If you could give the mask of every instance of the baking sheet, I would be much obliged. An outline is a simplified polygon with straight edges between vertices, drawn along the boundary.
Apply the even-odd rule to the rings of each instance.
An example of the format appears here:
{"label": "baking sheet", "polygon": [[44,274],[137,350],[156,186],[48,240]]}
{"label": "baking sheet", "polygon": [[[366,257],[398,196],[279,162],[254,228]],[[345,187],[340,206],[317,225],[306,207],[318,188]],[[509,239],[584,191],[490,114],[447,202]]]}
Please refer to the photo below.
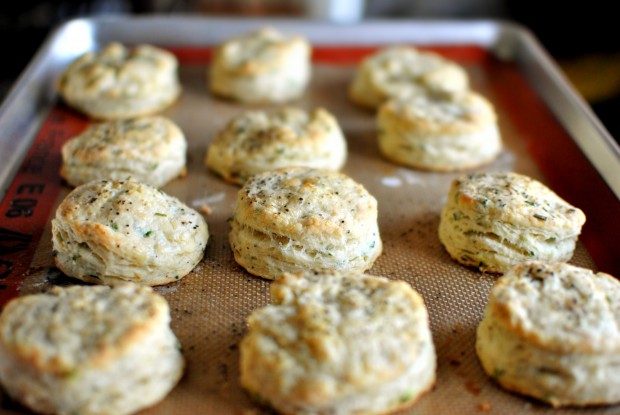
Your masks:
{"label": "baking sheet", "polygon": [[[379,201],[379,223],[385,250],[370,273],[409,282],[424,298],[430,313],[432,332],[438,355],[437,384],[408,413],[432,414],[453,413],[549,413],[550,408],[532,400],[504,392],[483,374],[474,353],[475,329],[481,318],[487,295],[495,277],[462,267],[450,260],[437,238],[439,214],[454,174],[421,172],[391,164],[380,156],[377,146],[374,113],[350,104],[346,96],[346,88],[353,74],[355,62],[370,49],[354,45],[338,48],[319,48],[315,54],[314,76],[307,94],[295,105],[308,109],[323,106],[337,116],[348,142],[349,156],[344,171],[367,188]],[[212,97],[206,90],[205,73],[210,50],[199,48],[190,50],[175,50],[182,60],[180,73],[184,91],[178,103],[163,113],[179,124],[189,140],[188,176],[174,181],[162,189],[196,208],[206,203],[214,210],[207,218],[211,237],[203,260],[193,272],[178,282],[157,289],[171,304],[173,330],[181,340],[188,363],[186,374],[178,386],[161,404],[143,412],[150,414],[253,414],[270,413],[268,409],[255,405],[238,385],[238,344],[245,331],[245,319],[252,310],[268,303],[269,282],[249,275],[234,262],[227,240],[229,229],[226,220],[232,212],[237,187],[225,183],[203,167],[203,155],[212,137],[232,117],[248,107]],[[86,120],[61,104],[55,104],[16,178],[30,198],[38,201],[31,214],[38,219],[31,238],[13,239],[10,246],[5,242],[0,260],[15,260],[0,292],[2,298],[10,297],[18,284],[20,295],[46,290],[50,285],[76,284],[53,268],[48,215],[70,190],[56,174],[60,165],[59,147],[68,137],[86,126]],[[565,131],[528,86],[516,64],[498,60],[481,48],[439,46],[434,49],[462,63],[471,75],[473,88],[487,97],[496,105],[505,149],[494,163],[476,171],[510,170],[529,175],[549,184],[538,163],[541,159],[531,141],[531,134],[541,128],[546,134],[570,141]],[[15,209],[15,194],[20,187],[14,183],[3,203],[2,228],[16,222],[5,217],[10,208]],[[571,263],[595,269],[596,265],[581,241]],[[0,402],[0,414],[28,413],[3,396]],[[48,197],[37,197],[35,178],[44,178]],[[578,412],[599,413],[619,413],[618,406]],[[5,254],[12,248],[24,246],[22,251]],[[517,95],[508,93],[513,88],[521,89]],[[11,280],[18,269],[26,271]],[[525,123],[524,119],[536,121],[536,126]],[[506,78],[517,83],[505,86]],[[25,224],[29,217],[17,218]],[[32,263],[27,254],[32,247]],[[556,413],[576,413],[573,409]],[[343,61],[343,54],[354,57]]]}

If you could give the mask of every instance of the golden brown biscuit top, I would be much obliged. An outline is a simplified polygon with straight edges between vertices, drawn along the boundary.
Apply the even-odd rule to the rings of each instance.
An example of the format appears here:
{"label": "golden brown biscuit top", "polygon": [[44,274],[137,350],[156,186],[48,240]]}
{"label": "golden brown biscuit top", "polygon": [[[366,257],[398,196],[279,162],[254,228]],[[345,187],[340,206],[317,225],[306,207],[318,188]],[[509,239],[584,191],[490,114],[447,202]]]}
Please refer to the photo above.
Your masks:
{"label": "golden brown biscuit top", "polygon": [[165,300],[147,287],[128,284],[113,288],[101,286],[77,286],[63,289],[55,288],[48,293],[15,298],[6,306],[0,318],[0,340],[5,348],[41,371],[69,377],[79,375],[77,371],[85,366],[96,367],[104,366],[121,354],[129,347],[136,344],[156,326],[169,321],[168,306]]}
{"label": "golden brown biscuit top", "polygon": [[491,291],[490,300],[496,316],[519,335],[538,346],[561,352],[582,352],[586,353],[609,352],[620,352],[620,282],[610,275],[603,273],[596,274],[589,270],[562,263],[533,262],[517,266],[498,280]]}
{"label": "golden brown biscuit top", "polygon": [[328,272],[324,273],[286,274],[271,284],[272,305],[256,311],[249,317],[249,335],[244,341],[258,353],[263,353],[265,361],[278,376],[273,377],[288,385],[285,392],[302,401],[324,403],[336,397],[381,385],[402,375],[420,355],[422,348],[429,347],[431,341],[426,310],[422,298],[406,283],[368,275]]}
{"label": "golden brown biscuit top", "polygon": [[376,224],[377,212],[377,201],[362,185],[343,174],[331,171],[300,167],[291,167],[259,174],[251,177],[239,192],[235,214],[238,221],[261,229],[267,229],[290,236],[310,235],[318,238],[349,237],[367,234],[370,225]]}
{"label": "golden brown biscuit top", "polygon": [[495,124],[497,118],[493,107],[485,98],[474,92],[469,92],[453,96],[442,94],[416,94],[404,95],[389,101],[380,108],[381,114],[391,116],[400,124],[411,127],[418,131],[422,130],[430,134],[463,134],[479,132]]}
{"label": "golden brown biscuit top", "polygon": [[[165,160],[170,150],[169,146],[174,142],[184,144],[183,134],[176,125],[164,117],[155,116],[124,120],[112,121],[94,124],[78,136],[63,146],[63,156],[66,162],[73,164],[84,163],[95,163],[99,161],[111,159],[121,156],[144,157],[147,153],[149,158],[156,160]],[[153,170],[158,166],[154,163]]]}
{"label": "golden brown biscuit top", "polygon": [[158,87],[159,84],[176,84],[176,71],[178,64],[174,55],[162,49],[147,45],[140,45],[133,49],[129,49],[118,43],[111,43],[97,53],[88,52],[77,59],[64,71],[59,80],[57,86],[59,90],[73,95],[86,96],[102,96],[118,98],[139,96],[151,93],[153,87]]}
{"label": "golden brown biscuit top", "polygon": [[70,224],[76,238],[99,249],[117,251],[123,246],[125,260],[139,262],[154,262],[152,255],[162,254],[171,255],[175,252],[181,252],[190,244],[202,244],[202,240],[207,233],[207,225],[201,215],[178,200],[151,186],[129,179],[118,181],[105,180],[89,182],[74,189],[63,201],[57,209],[56,218]]}
{"label": "golden brown biscuit top", "polygon": [[368,71],[372,85],[392,97],[396,96],[404,90],[411,92],[421,92],[425,90],[433,92],[446,93],[450,94],[465,91],[468,85],[467,73],[455,63],[445,59],[439,55],[431,52],[421,51],[411,46],[393,46],[382,49],[365,59],[362,63],[362,69]]}
{"label": "golden brown biscuit top", "polygon": [[490,228],[498,221],[508,223],[512,226],[522,228],[552,229],[559,235],[563,237],[578,235],[585,220],[585,215],[581,210],[569,204],[541,183],[529,177],[515,173],[481,173],[459,176],[452,184],[449,195],[454,199],[456,211],[454,215],[471,215],[473,211],[478,215],[475,220]]}
{"label": "golden brown biscuit top", "polygon": [[333,128],[338,128],[334,117],[322,108],[315,109],[311,114],[296,108],[282,108],[270,114],[258,111],[250,111],[231,121],[227,126],[224,132],[216,137],[214,144],[224,146],[234,151],[241,151],[255,156],[258,154],[274,152],[278,156],[285,157],[288,146],[298,144],[304,141],[315,141],[321,139]]}
{"label": "golden brown biscuit top", "polygon": [[285,58],[293,49],[302,48],[309,52],[310,46],[306,40],[298,36],[289,38],[276,30],[268,27],[244,34],[226,41],[215,50],[215,60],[228,71],[237,73],[242,76],[249,76],[271,70],[271,68],[277,68]]}

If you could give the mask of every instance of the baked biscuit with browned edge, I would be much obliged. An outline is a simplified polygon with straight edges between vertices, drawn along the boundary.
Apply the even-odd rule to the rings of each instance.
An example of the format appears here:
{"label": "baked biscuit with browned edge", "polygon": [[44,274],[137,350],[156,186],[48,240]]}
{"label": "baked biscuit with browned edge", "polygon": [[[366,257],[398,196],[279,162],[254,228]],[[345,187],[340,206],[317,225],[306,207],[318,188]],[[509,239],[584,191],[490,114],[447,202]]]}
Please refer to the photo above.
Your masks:
{"label": "baked biscuit with browned edge", "polygon": [[67,275],[90,283],[111,285],[126,282],[133,282],[144,285],[162,285],[178,280],[190,272],[202,259],[209,235],[207,224],[201,215],[178,200],[153,187],[127,178],[120,181],[105,180],[89,182],[74,189],[60,204],[52,221],[52,239],[56,266]]}
{"label": "baked biscuit with browned edge", "polygon": [[432,52],[422,51],[410,46],[391,46],[382,49],[364,59],[358,68],[349,88],[349,95],[352,101],[365,107],[376,108],[388,100],[404,95],[420,94],[424,95],[429,93],[451,95],[463,93],[469,89],[469,82],[467,73],[461,66]]}
{"label": "baked biscuit with browned edge", "polygon": [[494,172],[463,175],[454,180],[449,191],[446,203],[442,211],[439,226],[439,238],[452,258],[464,265],[476,267],[483,271],[504,273],[514,265],[532,260],[555,261],[567,261],[572,257],[577,239],[585,220],[584,212],[565,201],[543,184],[529,177],[515,173]]}
{"label": "baked biscuit with browned edge", "polygon": [[180,379],[184,365],[179,342],[170,328],[170,315],[167,301],[149,288],[130,283],[112,288],[101,286],[78,286],[67,288],[56,287],[47,293],[18,297],[7,304],[0,317],[0,380],[9,396],[37,412],[45,414],[119,415],[130,414],[155,404],[164,398]]}
{"label": "baked biscuit with browned edge", "polygon": [[562,263],[531,262],[514,267],[496,282],[490,293],[488,305],[477,333],[476,350],[485,372],[505,389],[527,395],[555,406],[581,406],[614,404],[620,401],[620,282],[610,275]]}
{"label": "baked biscuit with browned edge", "polygon": [[70,184],[75,186],[99,179],[121,180],[130,177],[138,181],[157,187],[161,187],[171,180],[185,173],[187,143],[182,132],[176,124],[163,117],[155,116],[126,120],[117,120],[95,124],[65,143],[62,148],[63,163],[60,174]]}
{"label": "baked biscuit with browned edge", "polygon": [[393,99],[380,107],[377,117],[378,127],[378,142],[381,153],[388,159],[394,162],[419,169],[442,172],[468,169],[489,163],[498,155],[502,147],[502,143],[495,112],[491,104],[482,96],[473,92],[468,92],[455,96],[425,94],[411,95]]}
{"label": "baked biscuit with browned edge", "polygon": [[223,130],[219,132],[210,146],[205,158],[206,165],[227,181],[241,185],[251,175],[283,167],[300,166],[339,171],[346,161],[347,153],[346,141],[335,117],[326,110],[319,108],[309,113],[298,108],[283,108],[272,112],[254,111],[247,112],[231,120]]}
{"label": "baked biscuit with browned edge", "polygon": [[140,45],[132,49],[126,47],[118,43],[110,43],[100,51],[85,53],[70,64],[61,75],[57,83],[57,90],[67,104],[92,118],[105,120],[133,118],[139,116],[151,114],[162,110],[174,102],[180,94],[181,90],[177,72],[178,62],[174,55],[162,49],[147,45]]}
{"label": "baked biscuit with browned edge", "polygon": [[345,270],[362,272],[370,268],[382,251],[382,246],[377,221],[377,201],[362,185],[343,174],[331,171],[299,167],[291,167],[263,173],[251,177],[239,191],[231,222],[230,243],[236,261],[250,273],[268,279],[273,279],[285,272],[294,272],[312,269],[325,270]]}
{"label": "baked biscuit with browned edge", "polygon": [[387,414],[413,405],[421,395],[431,388],[435,379],[436,358],[426,308],[421,296],[406,283],[359,273],[316,272],[312,273],[286,274],[271,284],[272,304],[253,312],[248,319],[248,333],[241,343],[240,354],[241,385],[259,400],[266,402],[280,413],[313,415],[324,414]]}
{"label": "baked biscuit with browned edge", "polygon": [[264,28],[229,39],[216,49],[208,73],[209,88],[214,94],[246,103],[278,103],[287,102],[302,96],[309,82],[311,74],[311,47],[307,40],[299,36],[289,37],[272,28]]}

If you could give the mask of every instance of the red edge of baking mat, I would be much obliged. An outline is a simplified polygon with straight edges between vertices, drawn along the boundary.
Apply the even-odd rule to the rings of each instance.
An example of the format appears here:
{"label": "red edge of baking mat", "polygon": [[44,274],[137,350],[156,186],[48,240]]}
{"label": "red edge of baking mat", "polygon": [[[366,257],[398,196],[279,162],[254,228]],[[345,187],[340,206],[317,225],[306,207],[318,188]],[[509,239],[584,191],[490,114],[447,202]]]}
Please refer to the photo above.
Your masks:
{"label": "red edge of baking mat", "polygon": [[63,182],[58,174],[61,164],[61,146],[67,139],[84,129],[88,121],[63,107],[57,106],[51,110],[36,137],[27,155],[21,165],[0,206],[0,306],[15,296],[30,267],[33,256],[56,201]]}
{"label": "red edge of baking mat", "polygon": [[[620,212],[620,203],[600,176],[530,86],[515,66],[496,62],[486,50],[477,46],[445,46],[424,48],[435,51],[452,60],[463,62],[479,62],[487,67],[493,91],[526,142],[528,150],[552,188],[571,203],[583,209],[587,217],[581,238],[599,268],[614,275],[620,275],[620,221],[609,220],[609,215]],[[15,296],[28,271],[34,254],[63,184],[58,172],[61,164],[60,150],[65,141],[85,128],[89,121],[60,104],[53,108],[45,121],[0,205],[0,306]],[[347,65],[354,64],[379,47],[317,47],[313,52],[314,62]],[[209,62],[212,54],[211,49],[178,47],[170,49],[185,64]]]}

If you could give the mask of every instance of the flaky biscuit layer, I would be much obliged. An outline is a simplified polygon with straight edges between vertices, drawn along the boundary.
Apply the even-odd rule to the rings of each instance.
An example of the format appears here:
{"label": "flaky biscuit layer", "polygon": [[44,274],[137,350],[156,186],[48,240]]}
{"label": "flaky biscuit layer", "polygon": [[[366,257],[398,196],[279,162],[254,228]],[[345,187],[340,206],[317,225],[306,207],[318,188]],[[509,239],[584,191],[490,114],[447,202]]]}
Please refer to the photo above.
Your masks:
{"label": "flaky biscuit layer", "polygon": [[290,101],[302,95],[310,79],[311,73],[310,55],[311,51],[310,45],[304,38],[297,36],[289,38],[272,28],[264,28],[259,30],[243,34],[225,42],[216,49],[208,74],[209,88],[213,93],[246,103],[273,102],[280,103]]}
{"label": "flaky biscuit layer", "polygon": [[349,97],[357,104],[375,109],[388,100],[404,95],[420,94],[424,95],[429,93],[453,95],[462,93],[468,90],[469,86],[468,76],[464,69],[457,64],[431,52],[424,52],[410,46],[392,46],[380,50],[364,59],[358,68],[349,88]]}
{"label": "flaky biscuit layer", "polygon": [[55,288],[48,293],[19,297],[8,304],[0,317],[0,380],[10,396],[39,413],[77,413],[87,415],[129,414],[157,403],[171,390],[181,377],[184,365],[179,343],[169,326],[170,318],[167,302],[148,287],[127,284],[113,288],[98,286],[79,286],[67,288]]}
{"label": "flaky biscuit layer", "polygon": [[231,223],[230,241],[236,261],[251,273],[271,280],[284,272],[293,272],[308,269],[363,271],[370,268],[383,249],[377,222],[377,201],[364,187],[342,173],[299,167],[291,167],[252,176],[239,192]]}
{"label": "flaky biscuit layer", "polygon": [[462,264],[477,267],[484,271],[503,273],[516,264],[533,260],[566,261],[572,257],[577,239],[586,218],[582,211],[566,202],[543,184],[531,178],[515,173],[479,173],[461,176],[452,183],[441,217],[439,228],[439,238],[451,257]]}
{"label": "flaky biscuit layer", "polygon": [[243,184],[251,175],[284,167],[301,166],[338,171],[346,161],[347,153],[346,141],[335,117],[326,110],[319,108],[309,113],[297,108],[283,108],[272,112],[254,111],[247,112],[231,120],[223,130],[218,133],[205,156],[205,164],[227,181],[237,184]]}
{"label": "flaky biscuit layer", "polygon": [[52,239],[56,264],[66,275],[93,283],[110,285],[128,281],[146,285],[160,285],[178,280],[190,272],[202,258],[209,235],[207,225],[201,215],[178,200],[152,187],[127,178],[121,181],[95,181],[79,186],[65,198],[56,211],[56,217],[52,221]]}
{"label": "flaky biscuit layer", "polygon": [[534,397],[556,406],[579,406],[612,404],[620,401],[620,287],[618,280],[609,275],[562,263],[533,262],[516,266],[497,281],[491,292],[484,318],[478,329],[477,352],[485,372],[506,389]]}
{"label": "flaky biscuit layer", "polygon": [[271,285],[272,305],[255,311],[248,319],[249,325],[248,333],[241,343],[241,385],[282,413],[311,414],[335,413],[340,414],[378,414],[392,412],[411,405],[434,384],[436,363],[434,348],[428,324],[428,316],[422,298],[406,283],[368,275],[349,273],[318,273],[286,274]]}
{"label": "flaky biscuit layer", "polygon": [[172,104],[180,94],[181,90],[177,73],[178,63],[174,55],[162,49],[147,45],[140,45],[133,49],[129,49],[118,43],[111,43],[97,53],[86,53],[71,63],[62,74],[57,83],[58,92],[68,104],[92,118],[107,120],[132,118],[157,112]]}
{"label": "flaky biscuit layer", "polygon": [[62,150],[63,163],[60,174],[69,184],[76,186],[98,179],[120,180],[130,177],[136,180],[156,187],[160,187],[175,178],[185,173],[187,143],[182,132],[176,124],[163,117],[145,117],[136,119],[111,121],[93,125],[77,136],[64,143]]}
{"label": "flaky biscuit layer", "polygon": [[378,144],[383,155],[392,161],[416,168],[435,171],[451,171],[467,169],[491,162],[499,153],[502,147],[501,138],[494,109],[485,98],[473,92],[468,92],[455,96],[422,94],[405,96],[387,102],[380,107],[377,118],[378,128]]}

